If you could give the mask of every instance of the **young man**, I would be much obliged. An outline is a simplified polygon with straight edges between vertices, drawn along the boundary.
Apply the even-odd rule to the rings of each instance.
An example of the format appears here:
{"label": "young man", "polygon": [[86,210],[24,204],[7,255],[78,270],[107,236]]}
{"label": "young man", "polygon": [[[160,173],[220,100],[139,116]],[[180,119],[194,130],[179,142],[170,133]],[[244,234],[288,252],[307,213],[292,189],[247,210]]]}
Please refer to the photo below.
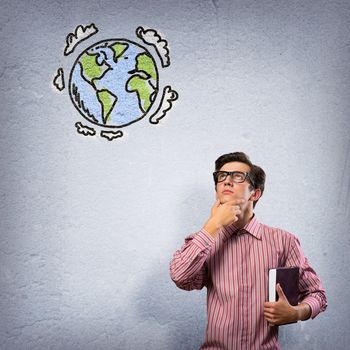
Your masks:
{"label": "young man", "polygon": [[[278,325],[313,318],[326,309],[326,296],[320,280],[304,255],[297,238],[292,234],[277,228],[273,228],[259,222],[255,216],[253,210],[264,191],[265,173],[261,168],[251,163],[247,155],[241,152],[236,152],[223,155],[216,160],[214,178],[217,200],[211,210],[211,215],[201,230],[187,238],[182,248],[175,253],[170,265],[171,277],[178,287],[187,290],[207,288],[207,308],[208,318],[205,341],[200,349],[280,349],[278,341]],[[279,298],[277,302],[267,302],[268,284],[268,272],[270,268],[299,266],[299,303],[296,307],[290,305],[279,285],[276,288]]]}

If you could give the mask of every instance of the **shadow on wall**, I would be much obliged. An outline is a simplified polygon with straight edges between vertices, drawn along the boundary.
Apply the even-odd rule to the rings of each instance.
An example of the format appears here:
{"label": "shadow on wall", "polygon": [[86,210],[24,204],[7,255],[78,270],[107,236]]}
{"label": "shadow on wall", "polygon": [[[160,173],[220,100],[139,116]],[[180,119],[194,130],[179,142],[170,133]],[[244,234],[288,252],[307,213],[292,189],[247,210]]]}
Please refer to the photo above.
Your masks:
{"label": "shadow on wall", "polygon": [[133,303],[136,316],[140,324],[146,322],[149,327],[143,338],[143,347],[158,349],[180,350],[185,349],[198,349],[204,339],[206,320],[206,289],[188,292],[177,288],[169,276],[169,263],[175,251],[180,248],[187,235],[201,228],[206,217],[210,211],[211,199],[204,189],[191,188],[175,206],[178,214],[176,219],[177,225],[173,231],[177,237],[168,237],[174,242],[166,253],[164,258],[160,259],[155,258],[154,265],[146,270],[154,272],[145,277],[143,286],[135,296]]}
{"label": "shadow on wall", "polygon": [[179,290],[170,279],[167,267],[169,262],[163,260],[163,267],[156,265],[154,269],[157,273],[150,275],[145,279],[144,284],[138,295],[136,295],[134,303],[136,316],[140,324],[147,323],[147,327],[142,328],[147,329],[145,334],[141,335],[142,341],[138,339],[128,344],[128,348],[141,348],[177,350],[186,349],[198,349],[203,340],[205,325],[205,292],[202,291],[189,293]]}

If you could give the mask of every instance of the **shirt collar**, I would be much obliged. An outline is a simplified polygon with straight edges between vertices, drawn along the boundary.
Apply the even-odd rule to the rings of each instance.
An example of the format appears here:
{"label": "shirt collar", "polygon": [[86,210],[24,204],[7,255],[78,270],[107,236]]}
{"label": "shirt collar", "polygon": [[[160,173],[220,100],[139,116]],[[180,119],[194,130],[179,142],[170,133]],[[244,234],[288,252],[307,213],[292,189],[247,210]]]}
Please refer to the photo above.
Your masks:
{"label": "shirt collar", "polygon": [[228,226],[223,228],[222,231],[225,238],[227,239],[231,236],[236,235],[240,235],[246,233],[248,233],[260,240],[261,238],[261,227],[260,223],[254,214],[253,218],[242,228],[241,229],[232,224]]}

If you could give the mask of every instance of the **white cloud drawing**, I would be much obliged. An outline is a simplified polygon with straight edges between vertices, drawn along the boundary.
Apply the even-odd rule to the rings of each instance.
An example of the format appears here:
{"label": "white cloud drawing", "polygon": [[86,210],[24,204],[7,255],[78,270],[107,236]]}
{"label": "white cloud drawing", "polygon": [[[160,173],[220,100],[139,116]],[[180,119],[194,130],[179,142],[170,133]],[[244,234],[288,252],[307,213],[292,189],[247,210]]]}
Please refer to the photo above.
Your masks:
{"label": "white cloud drawing", "polygon": [[141,40],[147,44],[153,45],[155,48],[159,57],[160,57],[162,65],[163,68],[168,67],[170,64],[170,60],[169,53],[168,44],[166,40],[161,38],[161,37],[156,30],[152,29],[147,29],[147,30],[142,27],[138,27],[136,30],[136,34]]}
{"label": "white cloud drawing", "polygon": [[78,133],[83,135],[86,136],[94,136],[96,133],[96,131],[92,128],[84,125],[80,122],[79,122],[75,123],[75,124]]}
{"label": "white cloud drawing", "polygon": [[170,86],[166,86],[163,91],[163,93],[161,101],[159,106],[155,113],[151,115],[149,119],[150,123],[154,124],[158,124],[161,119],[165,117],[166,113],[172,108],[172,102],[178,99],[178,93],[174,90],[172,90]]}
{"label": "white cloud drawing", "polygon": [[64,73],[62,68],[60,68],[58,69],[53,81],[54,86],[60,91],[62,91],[65,87],[64,77]]}
{"label": "white cloud drawing", "polygon": [[77,26],[74,33],[72,33],[68,34],[66,40],[67,44],[64,51],[64,55],[67,56],[74,51],[75,47],[82,41],[87,39],[92,36],[98,32],[98,30],[94,23],[93,23],[89,25],[84,27],[85,26],[79,25]]}
{"label": "white cloud drawing", "polygon": [[123,136],[123,132],[121,131],[104,131],[104,130],[100,132],[101,136],[107,139],[108,141],[112,141],[114,139],[119,138]]}

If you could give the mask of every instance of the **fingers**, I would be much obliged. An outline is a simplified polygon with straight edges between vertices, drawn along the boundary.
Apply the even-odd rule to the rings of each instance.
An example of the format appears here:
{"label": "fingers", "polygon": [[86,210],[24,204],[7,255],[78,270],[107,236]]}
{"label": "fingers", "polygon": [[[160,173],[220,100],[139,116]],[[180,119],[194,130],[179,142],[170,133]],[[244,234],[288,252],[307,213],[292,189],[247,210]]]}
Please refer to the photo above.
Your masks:
{"label": "fingers", "polygon": [[216,199],[212,207],[212,209],[216,208],[220,206],[220,202],[219,199]]}
{"label": "fingers", "polygon": [[275,315],[271,313],[265,312],[264,313],[264,317],[265,317],[267,321],[271,322],[275,321]]}
{"label": "fingers", "polygon": [[239,211],[241,211],[241,207],[237,205],[233,205],[235,206],[231,206],[231,210],[234,212]]}
{"label": "fingers", "polygon": [[264,316],[268,323],[272,326],[278,324],[280,320],[279,316],[275,309],[271,307],[266,307],[266,303],[265,302],[264,312]]}
{"label": "fingers", "polygon": [[280,285],[277,283],[276,289],[279,294],[279,298],[277,302],[265,302],[264,305],[264,311],[263,309],[264,316],[268,322],[275,325],[288,323],[293,322],[298,319],[295,310],[288,302],[286,298]]}
{"label": "fingers", "polygon": [[214,215],[217,211],[217,210],[220,206],[221,205],[219,200],[217,199],[214,203],[211,208],[211,215]]}
{"label": "fingers", "polygon": [[276,302],[265,302],[264,305],[264,309],[268,310],[269,309],[273,308],[275,306]]}
{"label": "fingers", "polygon": [[241,210],[239,206],[232,206],[231,209],[232,212],[235,217],[235,221],[239,220],[238,219],[238,217],[237,216],[241,214],[242,211]]}
{"label": "fingers", "polygon": [[229,205],[238,205],[242,204],[246,202],[244,199],[233,199],[235,200],[228,201],[224,204]]}
{"label": "fingers", "polygon": [[214,209],[218,208],[222,206],[230,208],[233,212],[240,211],[241,211],[241,207],[240,204],[242,204],[246,201],[241,199],[240,199],[236,200],[229,201],[222,204],[221,204],[219,200],[216,200],[212,207],[212,209]]}
{"label": "fingers", "polygon": [[282,299],[286,299],[286,297],[284,293],[280,284],[278,283],[276,286],[276,290],[278,294],[279,298],[279,300]]}
{"label": "fingers", "polygon": [[232,212],[237,213],[239,212],[240,215],[241,211],[241,204],[243,204],[242,200],[232,200],[234,201],[230,201],[223,204],[222,205],[230,208]]}
{"label": "fingers", "polygon": [[230,211],[233,216],[233,222],[236,222],[238,220],[238,216],[242,213],[241,207],[240,206],[236,204],[234,205],[231,203],[228,202],[222,205],[223,206],[227,208],[225,209]]}
{"label": "fingers", "polygon": [[243,212],[241,208],[242,204],[246,202],[244,199],[240,198],[241,199],[234,199],[230,201],[221,204],[218,198],[213,205],[211,211],[211,218],[215,221],[217,225],[222,226],[226,226],[238,221],[240,216]]}

